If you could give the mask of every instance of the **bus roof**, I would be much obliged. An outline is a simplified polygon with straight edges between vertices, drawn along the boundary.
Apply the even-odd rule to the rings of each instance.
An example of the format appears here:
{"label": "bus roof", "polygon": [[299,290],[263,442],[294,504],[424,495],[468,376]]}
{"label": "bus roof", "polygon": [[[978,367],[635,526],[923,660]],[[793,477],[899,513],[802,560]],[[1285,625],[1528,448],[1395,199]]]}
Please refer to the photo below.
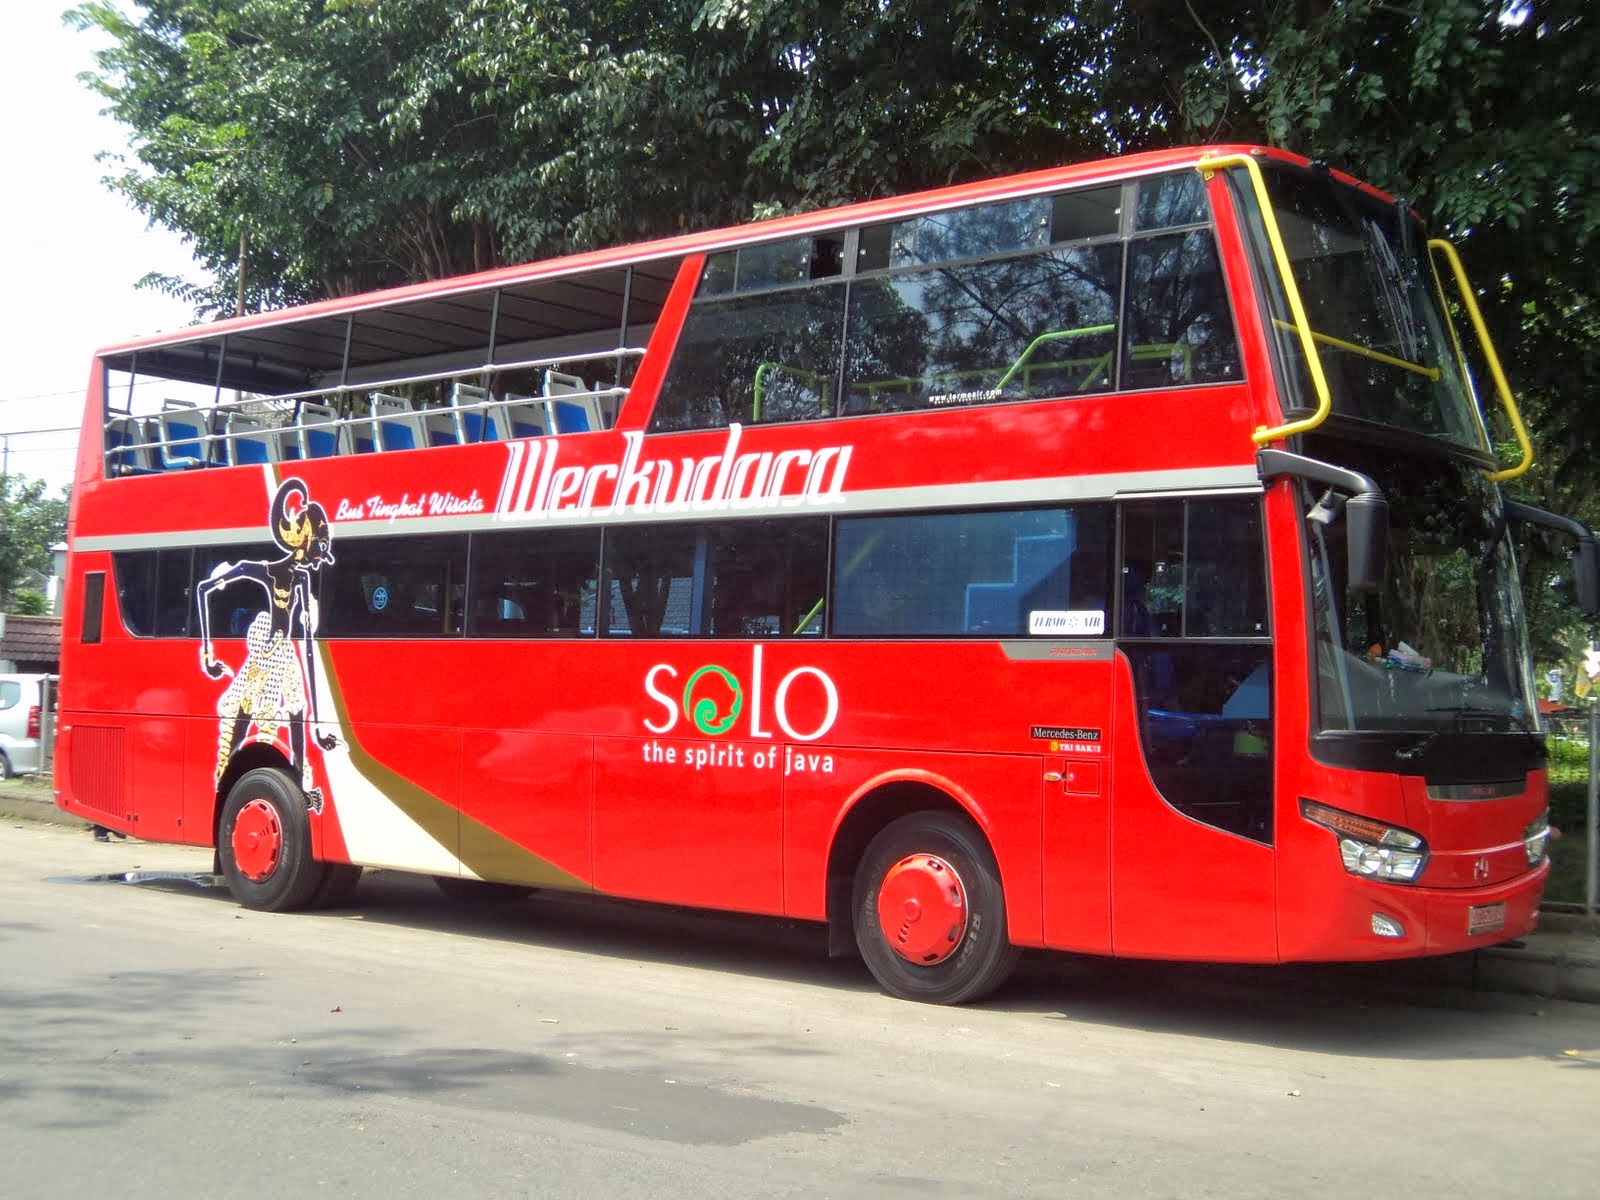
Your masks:
{"label": "bus roof", "polygon": [[[1188,166],[1208,155],[1246,152],[1304,166],[1308,160],[1285,151],[1252,146],[1221,144],[1160,150],[1011,175],[673,237],[613,247],[219,320],[104,346],[97,354],[102,358],[248,331],[257,344],[268,329],[321,318],[349,315],[381,308],[606,269],[659,263],[668,284],[682,258],[768,240],[890,220],[938,209],[1032,194],[1056,188],[1117,180]],[[1356,184],[1355,179],[1338,174],[1345,182]]]}

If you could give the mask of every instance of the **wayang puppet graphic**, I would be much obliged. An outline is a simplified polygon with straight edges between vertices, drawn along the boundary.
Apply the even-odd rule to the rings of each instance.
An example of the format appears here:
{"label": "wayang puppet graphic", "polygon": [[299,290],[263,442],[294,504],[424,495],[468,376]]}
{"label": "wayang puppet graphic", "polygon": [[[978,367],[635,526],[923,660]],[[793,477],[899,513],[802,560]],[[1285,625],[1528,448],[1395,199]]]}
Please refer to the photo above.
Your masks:
{"label": "wayang puppet graphic", "polygon": [[[332,561],[330,526],[324,508],[309,499],[307,487],[298,477],[281,483],[272,501],[270,519],[272,537],[285,556],[270,561],[221,562],[197,588],[197,605],[201,628],[201,667],[211,679],[233,676],[218,702],[219,738],[215,778],[220,782],[233,755],[250,740],[273,742],[280,728],[286,728],[292,761],[312,812],[322,812],[322,791],[315,787],[306,750],[307,724],[316,722],[315,643],[317,620],[314,574]],[[210,598],[224,589],[243,589],[247,583],[265,592],[265,610],[255,612],[244,632],[247,654],[236,672],[214,656],[210,612]],[[336,749],[340,739],[329,733],[315,737],[322,750]],[[238,629],[219,631],[237,637]]]}

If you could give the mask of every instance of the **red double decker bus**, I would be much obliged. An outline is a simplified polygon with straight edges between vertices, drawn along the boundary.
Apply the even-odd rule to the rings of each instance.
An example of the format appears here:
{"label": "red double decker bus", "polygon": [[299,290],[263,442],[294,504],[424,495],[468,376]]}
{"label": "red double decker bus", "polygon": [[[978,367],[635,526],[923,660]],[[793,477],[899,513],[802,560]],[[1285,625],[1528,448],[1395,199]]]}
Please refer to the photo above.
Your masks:
{"label": "red double decker bus", "polygon": [[[1214,146],[1073,166],[223,321],[104,349],[91,375],[72,510],[56,780],[62,809],[140,837],[216,846],[219,869],[244,905],[291,910],[343,899],[365,866],[826,922],[835,951],[858,950],[884,989],[910,999],[970,1001],[1001,983],[1022,948],[1221,961],[1360,960],[1452,952],[1527,932],[1547,873],[1546,774],[1519,601],[1514,532],[1529,521],[1570,530],[1591,602],[1594,546],[1583,527],[1501,496],[1531,454],[1454,255],[1390,197],[1286,153]],[[1518,463],[1498,464],[1469,365],[1484,354],[1522,444]]]}

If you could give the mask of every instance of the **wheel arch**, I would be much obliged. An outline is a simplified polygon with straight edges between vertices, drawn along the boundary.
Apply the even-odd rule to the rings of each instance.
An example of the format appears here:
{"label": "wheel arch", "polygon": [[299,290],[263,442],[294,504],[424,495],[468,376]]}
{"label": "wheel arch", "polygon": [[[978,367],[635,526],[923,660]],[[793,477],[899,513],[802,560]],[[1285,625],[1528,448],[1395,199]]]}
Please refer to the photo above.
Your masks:
{"label": "wheel arch", "polygon": [[263,767],[280,769],[293,780],[294,773],[287,757],[273,744],[262,742],[252,742],[240,748],[232,757],[214,792],[210,817],[211,843],[214,848],[218,845],[221,818],[226,800],[239,778],[251,770]]}
{"label": "wheel arch", "polygon": [[826,872],[825,897],[829,955],[850,957],[858,953],[851,919],[853,876],[868,845],[880,831],[894,821],[913,812],[932,811],[944,812],[967,820],[995,855],[994,843],[979,806],[970,795],[949,780],[930,772],[904,771],[879,776],[863,785],[844,805],[830,841]]}

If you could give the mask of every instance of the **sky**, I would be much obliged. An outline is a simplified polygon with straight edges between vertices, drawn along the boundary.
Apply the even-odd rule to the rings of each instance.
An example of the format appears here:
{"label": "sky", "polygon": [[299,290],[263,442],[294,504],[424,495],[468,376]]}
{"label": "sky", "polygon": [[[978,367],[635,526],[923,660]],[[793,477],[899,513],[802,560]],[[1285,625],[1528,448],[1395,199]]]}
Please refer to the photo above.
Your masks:
{"label": "sky", "polygon": [[61,22],[66,0],[13,0],[6,10],[6,37],[0,40],[0,160],[10,165],[0,197],[0,350],[7,368],[0,376],[0,449],[7,471],[62,485],[70,482],[92,355],[97,347],[190,324],[191,307],[156,292],[134,287],[151,270],[199,279],[203,273],[174,232],[147,229],[145,219],[99,181],[112,169],[95,161],[100,151],[127,152],[127,131],[110,117],[99,115],[104,102],[77,80],[104,41],[97,33],[78,33]]}

